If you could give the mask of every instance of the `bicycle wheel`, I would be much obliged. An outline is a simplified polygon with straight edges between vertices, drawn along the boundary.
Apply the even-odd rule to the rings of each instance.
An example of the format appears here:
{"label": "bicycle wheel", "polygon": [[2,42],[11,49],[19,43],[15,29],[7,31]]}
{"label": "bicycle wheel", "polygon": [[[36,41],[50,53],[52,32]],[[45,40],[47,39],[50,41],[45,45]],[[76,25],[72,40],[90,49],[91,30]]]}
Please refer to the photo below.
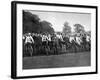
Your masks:
{"label": "bicycle wheel", "polygon": [[31,55],[29,56],[33,56],[33,49],[31,45],[28,47],[28,53]]}

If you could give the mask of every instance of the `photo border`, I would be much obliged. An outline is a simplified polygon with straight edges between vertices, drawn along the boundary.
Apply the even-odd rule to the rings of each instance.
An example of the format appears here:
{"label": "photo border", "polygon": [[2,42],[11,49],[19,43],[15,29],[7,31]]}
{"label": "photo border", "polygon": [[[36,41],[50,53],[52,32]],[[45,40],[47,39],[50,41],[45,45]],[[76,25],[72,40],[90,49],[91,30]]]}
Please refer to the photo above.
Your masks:
{"label": "photo border", "polygon": [[[98,57],[97,49],[98,51],[98,44],[97,46],[98,42],[98,31],[97,33],[98,27],[98,7],[96,6],[80,5],[76,5],[68,4],[64,4],[50,3],[45,3],[35,2],[31,2],[17,1],[12,1],[11,4],[11,78],[15,79],[26,78],[32,78],[47,77],[62,76],[74,75],[78,75],[93,74],[97,74],[98,72],[98,62],[97,59],[98,61],[97,55]],[[17,28],[16,30],[17,26],[17,7],[16,9],[17,5],[18,4],[30,4],[39,5],[43,5],[47,6],[45,5],[53,6],[68,7],[73,7],[88,8],[92,8],[96,9],[96,46],[95,44],[96,48],[96,71],[95,72],[91,72],[77,73],[73,73],[63,74],[59,74],[45,75],[30,76],[24,76],[18,77],[17,74]]]}

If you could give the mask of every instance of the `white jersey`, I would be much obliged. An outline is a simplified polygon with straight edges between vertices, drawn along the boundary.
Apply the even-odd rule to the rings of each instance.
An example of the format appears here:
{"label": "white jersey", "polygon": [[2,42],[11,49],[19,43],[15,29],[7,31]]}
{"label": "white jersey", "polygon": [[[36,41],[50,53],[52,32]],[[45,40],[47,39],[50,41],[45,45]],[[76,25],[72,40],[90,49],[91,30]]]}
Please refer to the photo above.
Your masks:
{"label": "white jersey", "polygon": [[76,42],[80,45],[82,41],[80,37],[76,37]]}
{"label": "white jersey", "polygon": [[48,41],[51,41],[51,37],[50,34],[47,38]]}
{"label": "white jersey", "polygon": [[47,41],[47,36],[43,35],[42,37],[42,41]]}
{"label": "white jersey", "polygon": [[30,36],[26,36],[25,44],[26,43],[34,43],[34,41],[32,37]]}
{"label": "white jersey", "polygon": [[70,36],[69,40],[71,43],[73,39],[75,42],[75,38],[72,36]]}
{"label": "white jersey", "polygon": [[63,40],[63,39],[62,35],[56,35],[62,42]]}
{"label": "white jersey", "polygon": [[86,36],[86,41],[89,42],[90,40],[90,36]]}

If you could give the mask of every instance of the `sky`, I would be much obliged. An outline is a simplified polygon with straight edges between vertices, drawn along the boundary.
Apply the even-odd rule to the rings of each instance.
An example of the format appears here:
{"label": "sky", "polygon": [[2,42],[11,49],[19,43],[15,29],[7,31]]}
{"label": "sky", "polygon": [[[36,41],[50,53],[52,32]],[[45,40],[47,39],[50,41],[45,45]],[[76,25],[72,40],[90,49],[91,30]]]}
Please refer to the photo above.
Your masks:
{"label": "sky", "polygon": [[51,27],[53,27],[55,31],[60,31],[61,32],[63,28],[64,25],[63,25],[66,21],[70,24],[68,25],[71,26],[73,32],[74,30],[74,26],[73,25],[78,23],[79,24],[83,25],[86,31],[92,30],[91,29],[91,14],[87,13],[78,13],[64,12],[52,12],[48,11],[50,12],[42,11],[38,11],[30,10],[32,11],[28,11],[31,12],[33,14],[34,14],[38,15],[42,22],[42,20],[45,20],[49,22],[54,26]]}

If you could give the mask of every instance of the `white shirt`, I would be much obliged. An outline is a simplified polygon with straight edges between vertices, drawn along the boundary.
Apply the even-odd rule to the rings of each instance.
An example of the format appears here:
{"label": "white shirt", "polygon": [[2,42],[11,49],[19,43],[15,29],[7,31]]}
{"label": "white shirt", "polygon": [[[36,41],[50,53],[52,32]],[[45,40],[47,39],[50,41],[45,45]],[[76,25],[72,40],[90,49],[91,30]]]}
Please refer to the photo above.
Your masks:
{"label": "white shirt", "polygon": [[86,36],[86,41],[89,42],[90,40],[90,36]]}
{"label": "white shirt", "polygon": [[25,44],[26,43],[34,43],[34,41],[32,37],[30,36],[26,36]]}
{"label": "white shirt", "polygon": [[50,35],[47,37],[48,41],[51,41],[51,36]]}
{"label": "white shirt", "polygon": [[46,41],[47,40],[47,36],[43,35],[42,37],[42,41]]}
{"label": "white shirt", "polygon": [[82,41],[80,37],[76,37],[76,42],[79,44],[81,44]]}
{"label": "white shirt", "polygon": [[70,40],[71,43],[73,39],[75,42],[75,40],[73,36],[70,36],[69,40]]}
{"label": "white shirt", "polygon": [[56,35],[62,42],[63,40],[63,39],[62,35]]}

